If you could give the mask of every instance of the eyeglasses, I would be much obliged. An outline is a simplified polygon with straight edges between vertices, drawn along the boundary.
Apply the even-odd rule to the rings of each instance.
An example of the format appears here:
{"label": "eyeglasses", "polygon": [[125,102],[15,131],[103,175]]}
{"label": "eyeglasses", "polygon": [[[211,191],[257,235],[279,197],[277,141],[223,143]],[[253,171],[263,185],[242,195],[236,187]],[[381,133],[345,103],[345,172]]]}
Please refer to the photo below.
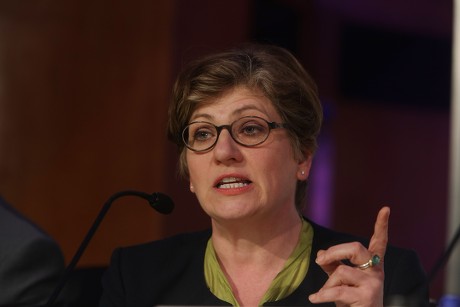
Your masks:
{"label": "eyeglasses", "polygon": [[227,129],[235,142],[243,146],[250,147],[256,146],[266,141],[272,129],[281,128],[287,128],[287,124],[283,123],[269,122],[262,118],[255,116],[247,116],[239,119],[228,125],[217,126],[211,123],[204,121],[198,121],[188,124],[184,129],[182,133],[182,138],[186,147],[195,152],[202,152],[212,149],[216,144],[220,134],[223,129]]}

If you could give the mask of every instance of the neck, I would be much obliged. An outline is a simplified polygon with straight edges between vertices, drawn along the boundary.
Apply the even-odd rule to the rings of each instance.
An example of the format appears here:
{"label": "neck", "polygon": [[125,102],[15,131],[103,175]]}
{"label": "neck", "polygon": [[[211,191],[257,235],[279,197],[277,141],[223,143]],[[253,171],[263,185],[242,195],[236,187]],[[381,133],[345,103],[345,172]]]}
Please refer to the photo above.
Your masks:
{"label": "neck", "polygon": [[253,217],[240,221],[220,221],[213,220],[213,228],[212,241],[220,267],[226,276],[235,297],[242,306],[257,306],[274,279],[281,270],[298,243],[302,226],[302,221],[295,209],[292,214],[286,213],[273,214],[274,218],[263,217],[257,218]]}
{"label": "neck", "polygon": [[232,221],[212,221],[213,229],[212,241],[217,255],[220,261],[224,263],[229,261],[235,264],[236,262],[248,264],[252,262],[261,263],[260,260],[268,261],[278,259],[286,260],[294,249],[297,244],[302,224],[302,220],[295,209],[292,211],[279,214],[274,214],[270,217],[251,217],[244,220]]}

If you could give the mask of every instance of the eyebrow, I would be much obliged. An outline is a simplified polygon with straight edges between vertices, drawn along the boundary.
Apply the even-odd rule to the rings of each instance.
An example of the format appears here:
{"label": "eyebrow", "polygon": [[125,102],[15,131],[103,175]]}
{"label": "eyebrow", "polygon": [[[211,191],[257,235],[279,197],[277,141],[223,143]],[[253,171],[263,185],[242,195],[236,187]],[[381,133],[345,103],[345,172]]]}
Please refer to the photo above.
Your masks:
{"label": "eyebrow", "polygon": [[[244,112],[248,110],[254,110],[259,111],[265,114],[261,109],[253,105],[247,105],[235,110],[230,114],[233,115],[240,115]],[[205,113],[198,113],[191,117],[190,120],[194,120],[197,118],[202,117],[208,120],[212,120],[214,118],[212,115]]]}

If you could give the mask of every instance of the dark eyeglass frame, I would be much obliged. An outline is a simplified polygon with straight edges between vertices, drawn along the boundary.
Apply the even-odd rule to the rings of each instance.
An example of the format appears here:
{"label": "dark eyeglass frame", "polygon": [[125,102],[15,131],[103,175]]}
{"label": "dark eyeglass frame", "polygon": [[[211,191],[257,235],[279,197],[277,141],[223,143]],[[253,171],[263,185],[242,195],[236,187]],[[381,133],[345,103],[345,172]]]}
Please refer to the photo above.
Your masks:
{"label": "dark eyeglass frame", "polygon": [[[228,125],[223,125],[217,126],[212,123],[205,121],[196,121],[192,122],[185,126],[182,132],[182,140],[185,146],[192,151],[197,152],[203,152],[208,151],[214,148],[218,141],[220,135],[223,129],[227,129],[227,130],[234,141],[238,144],[245,147],[254,147],[259,145],[265,142],[268,138],[270,134],[271,130],[281,128],[288,129],[288,125],[285,123],[270,122],[261,117],[255,116],[244,116],[234,121]],[[268,132],[264,139],[254,144],[245,144],[238,140],[233,134],[233,125],[237,122],[241,121],[243,119],[254,119],[261,120],[267,124],[268,128]],[[190,126],[197,123],[207,124],[215,128],[217,135],[214,142],[207,148],[198,150],[193,148],[188,144],[186,134]]]}

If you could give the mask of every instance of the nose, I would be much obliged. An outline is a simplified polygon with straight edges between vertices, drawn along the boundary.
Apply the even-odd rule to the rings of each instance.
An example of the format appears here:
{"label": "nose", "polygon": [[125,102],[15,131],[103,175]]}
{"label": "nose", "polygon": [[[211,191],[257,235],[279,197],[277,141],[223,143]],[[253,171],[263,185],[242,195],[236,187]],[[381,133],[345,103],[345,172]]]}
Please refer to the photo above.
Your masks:
{"label": "nose", "polygon": [[239,162],[242,158],[242,154],[240,145],[235,142],[230,133],[228,129],[222,129],[219,136],[214,148],[213,153],[215,158],[217,162],[224,163]]}

